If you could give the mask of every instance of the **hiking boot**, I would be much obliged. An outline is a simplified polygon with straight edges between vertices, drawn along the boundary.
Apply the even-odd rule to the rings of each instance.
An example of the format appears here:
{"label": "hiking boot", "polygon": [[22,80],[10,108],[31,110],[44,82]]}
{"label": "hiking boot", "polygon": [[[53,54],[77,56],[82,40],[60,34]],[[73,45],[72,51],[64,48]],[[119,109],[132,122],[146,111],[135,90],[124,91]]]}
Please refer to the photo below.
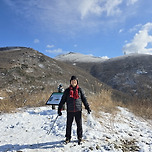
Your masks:
{"label": "hiking boot", "polygon": [[82,144],[82,138],[78,138],[78,145]]}
{"label": "hiking boot", "polygon": [[66,138],[65,142],[66,144],[70,142],[70,139],[68,138]]}

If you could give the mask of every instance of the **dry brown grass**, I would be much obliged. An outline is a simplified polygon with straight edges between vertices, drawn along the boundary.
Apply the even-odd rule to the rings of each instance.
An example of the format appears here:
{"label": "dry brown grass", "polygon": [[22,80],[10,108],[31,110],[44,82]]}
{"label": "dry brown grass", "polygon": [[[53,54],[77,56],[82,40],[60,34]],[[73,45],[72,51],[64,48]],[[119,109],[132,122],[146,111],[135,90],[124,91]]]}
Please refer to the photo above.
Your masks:
{"label": "dry brown grass", "polygon": [[118,102],[114,102],[111,97],[111,93],[112,92],[103,90],[102,92],[94,95],[89,96],[88,99],[89,102],[92,110],[96,113],[97,116],[99,111],[103,111],[107,113],[113,113],[113,114],[117,112],[117,110],[118,110],[116,106],[118,105]]}
{"label": "dry brown grass", "polygon": [[[6,113],[13,112],[18,108],[23,107],[35,107],[44,106],[46,103],[50,95],[50,92],[46,92],[40,93],[36,92],[30,95],[25,93],[23,94],[18,92],[17,94],[8,93],[7,96],[5,93],[5,98],[1,100],[0,101],[0,112]],[[1,95],[3,98],[4,94],[3,96],[1,91]]]}
{"label": "dry brown grass", "polygon": [[[116,107],[120,106],[126,108],[127,108],[137,116],[141,117],[145,119],[152,119],[152,102],[150,101],[144,100],[140,100],[136,98],[129,98],[128,102],[123,102],[127,100],[128,99],[123,99],[123,96],[119,96],[115,95],[113,98],[113,94],[112,92],[107,90],[108,91],[102,91],[102,92],[88,97],[88,100],[91,106],[91,108],[95,113],[96,116],[100,116],[99,113],[101,111],[112,114],[113,118],[118,111],[118,108]],[[124,97],[125,98],[126,98],[125,94]],[[120,99],[121,97],[121,101]]]}
{"label": "dry brown grass", "polygon": [[45,105],[47,101],[50,96],[50,93],[48,92],[43,92],[45,93],[33,94],[30,98],[29,96],[29,100],[28,98],[26,103],[25,101],[25,106],[44,106]]}
{"label": "dry brown grass", "polygon": [[3,101],[0,101],[1,105],[0,103],[0,112],[2,112],[6,113],[14,111],[16,109],[15,105],[5,100],[1,100]]}
{"label": "dry brown grass", "polygon": [[126,105],[124,106],[126,107],[131,111],[138,116],[139,116],[145,119],[152,119],[152,103],[151,101],[143,100],[136,99],[132,102],[130,102]]}
{"label": "dry brown grass", "polygon": [[6,92],[2,91],[0,93],[1,98],[2,97],[6,97],[4,99],[0,99],[0,112],[9,112],[15,109],[14,103],[13,103],[8,100],[9,96]]}
{"label": "dry brown grass", "polygon": [[[136,115],[141,117],[145,119],[152,119],[152,101],[140,100],[136,98],[132,98],[125,99],[128,97],[126,96],[120,95],[111,91],[112,90],[103,90],[99,93],[93,94],[88,96],[88,101],[92,110],[95,114],[97,117],[101,117],[100,113],[99,112],[101,111],[112,114],[114,117],[118,110],[117,106],[119,106],[127,108]],[[33,107],[44,106],[46,103],[51,94],[51,92],[47,91],[43,92],[37,92],[30,94],[32,95],[26,94],[19,94],[19,93],[15,95],[10,93],[6,94],[5,92],[0,92],[0,96],[4,96],[7,97],[1,100],[0,101],[0,112],[12,112],[16,110],[16,108],[23,107]]]}

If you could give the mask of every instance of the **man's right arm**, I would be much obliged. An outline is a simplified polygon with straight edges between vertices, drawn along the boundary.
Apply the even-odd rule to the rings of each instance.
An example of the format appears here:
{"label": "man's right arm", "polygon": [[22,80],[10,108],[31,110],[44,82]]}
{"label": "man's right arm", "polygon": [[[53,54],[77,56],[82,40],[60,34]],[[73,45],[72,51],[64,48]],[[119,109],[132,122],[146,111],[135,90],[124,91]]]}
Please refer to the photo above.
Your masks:
{"label": "man's right arm", "polygon": [[67,96],[67,88],[64,92],[58,107],[58,115],[62,115],[61,111],[64,104],[65,104]]}

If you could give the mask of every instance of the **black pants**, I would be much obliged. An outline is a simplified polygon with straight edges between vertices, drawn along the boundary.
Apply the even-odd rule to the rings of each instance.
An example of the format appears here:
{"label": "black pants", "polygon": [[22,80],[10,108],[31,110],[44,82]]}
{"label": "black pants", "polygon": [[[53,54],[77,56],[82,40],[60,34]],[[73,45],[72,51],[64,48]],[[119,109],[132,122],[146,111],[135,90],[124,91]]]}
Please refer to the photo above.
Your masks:
{"label": "black pants", "polygon": [[67,112],[67,117],[66,132],[66,137],[70,139],[71,139],[71,134],[72,124],[74,119],[74,117],[77,125],[77,136],[78,138],[82,138],[82,112],[80,111],[78,112]]}

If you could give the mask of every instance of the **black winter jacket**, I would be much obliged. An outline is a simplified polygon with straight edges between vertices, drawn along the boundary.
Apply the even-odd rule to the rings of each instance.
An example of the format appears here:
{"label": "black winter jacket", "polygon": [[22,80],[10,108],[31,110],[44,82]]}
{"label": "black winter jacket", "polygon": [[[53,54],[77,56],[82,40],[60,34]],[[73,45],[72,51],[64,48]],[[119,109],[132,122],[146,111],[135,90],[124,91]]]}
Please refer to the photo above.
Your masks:
{"label": "black winter jacket", "polygon": [[85,96],[81,88],[79,86],[78,90],[79,98],[77,99],[71,98],[70,95],[70,88],[68,88],[65,90],[61,100],[59,104],[58,111],[61,111],[62,108],[65,103],[66,103],[67,107],[67,112],[75,112],[82,111],[82,101],[85,107],[85,109],[89,110],[89,108],[90,110],[89,105]]}

